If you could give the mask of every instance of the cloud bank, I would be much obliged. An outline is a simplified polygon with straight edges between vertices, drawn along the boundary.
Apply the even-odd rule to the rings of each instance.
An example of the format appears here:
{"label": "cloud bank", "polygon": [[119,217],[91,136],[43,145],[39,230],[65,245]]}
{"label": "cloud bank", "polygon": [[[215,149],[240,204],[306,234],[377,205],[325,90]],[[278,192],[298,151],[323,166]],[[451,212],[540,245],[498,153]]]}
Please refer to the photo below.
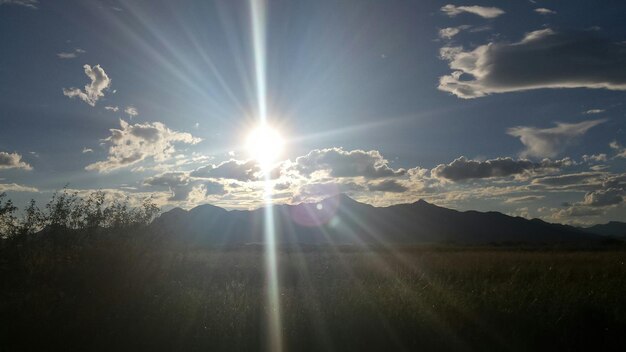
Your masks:
{"label": "cloud bank", "polygon": [[388,161],[384,159],[380,153],[376,150],[368,151],[359,150],[345,151],[341,148],[314,149],[306,155],[296,158],[295,163],[293,166],[301,175],[309,176],[313,173],[319,171],[326,171],[332,177],[363,177],[367,179],[373,179],[385,177],[392,177],[404,175],[407,171],[403,169],[395,170],[388,165]]}
{"label": "cloud bank", "polygon": [[523,159],[519,160],[515,160],[509,157],[492,159],[484,161],[470,160],[462,156],[447,164],[441,164],[430,171],[433,177],[450,181],[455,182],[463,181],[471,179],[483,179],[514,176],[522,175],[532,173],[555,171],[565,166],[569,166],[573,163],[568,159],[553,161],[546,159],[538,163]]}
{"label": "cloud bank", "polygon": [[151,157],[157,162],[161,162],[171,157],[176,150],[175,143],[192,144],[198,144],[202,139],[194,137],[188,133],[173,131],[160,122],[131,124],[120,119],[121,129],[110,129],[111,135],[102,141],[109,145],[108,159],[88,165],[85,169],[101,172],[108,172],[135,164],[147,158]]}
{"label": "cloud bank", "polygon": [[571,32],[557,32],[548,28],[527,33],[521,41],[513,43],[493,42],[480,46],[473,50],[466,51],[461,47],[445,47],[440,50],[440,57],[447,61],[453,73],[440,77],[438,89],[451,93],[460,98],[467,99],[482,97],[492,94],[547,88],[584,88],[618,90],[626,90],[626,43],[612,42],[599,36],[595,31]]}

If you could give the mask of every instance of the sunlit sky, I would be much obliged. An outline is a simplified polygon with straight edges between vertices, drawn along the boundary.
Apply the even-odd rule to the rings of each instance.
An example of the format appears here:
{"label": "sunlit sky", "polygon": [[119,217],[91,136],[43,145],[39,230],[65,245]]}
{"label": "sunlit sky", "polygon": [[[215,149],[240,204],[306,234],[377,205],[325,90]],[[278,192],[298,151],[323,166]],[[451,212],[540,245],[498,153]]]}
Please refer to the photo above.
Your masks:
{"label": "sunlit sky", "polygon": [[229,208],[254,208],[263,204],[263,179],[272,179],[275,203],[310,202],[342,191],[360,201],[380,206],[424,200],[459,210],[492,210],[547,221],[586,224],[625,219],[626,171],[626,3],[618,1],[516,1],[443,2],[435,1],[266,1],[264,73],[266,83],[267,121],[285,139],[281,154],[269,170],[263,170],[245,141],[259,123],[255,51],[250,1],[66,1],[0,0],[0,189],[20,204],[33,197],[42,203],[63,186],[81,192],[104,189],[112,196],[137,200],[152,195],[164,209],[210,203]]}

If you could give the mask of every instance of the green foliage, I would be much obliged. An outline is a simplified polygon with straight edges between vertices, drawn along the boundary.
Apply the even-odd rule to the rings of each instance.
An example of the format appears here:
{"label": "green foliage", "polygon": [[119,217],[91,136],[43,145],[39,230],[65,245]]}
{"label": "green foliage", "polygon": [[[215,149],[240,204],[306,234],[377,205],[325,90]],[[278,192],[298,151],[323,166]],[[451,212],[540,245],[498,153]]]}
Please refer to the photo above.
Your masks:
{"label": "green foliage", "polygon": [[106,194],[102,191],[95,191],[83,198],[76,192],[70,192],[65,187],[62,191],[54,193],[42,212],[33,199],[23,210],[20,218],[17,214],[19,209],[10,201],[6,199],[6,194],[0,194],[0,238],[4,239],[15,238],[23,238],[47,228],[56,233],[61,233],[67,230],[123,229],[148,225],[159,215],[160,209],[154,202],[152,198],[145,199],[139,207],[131,206],[128,197],[122,201],[116,200],[107,200]]}

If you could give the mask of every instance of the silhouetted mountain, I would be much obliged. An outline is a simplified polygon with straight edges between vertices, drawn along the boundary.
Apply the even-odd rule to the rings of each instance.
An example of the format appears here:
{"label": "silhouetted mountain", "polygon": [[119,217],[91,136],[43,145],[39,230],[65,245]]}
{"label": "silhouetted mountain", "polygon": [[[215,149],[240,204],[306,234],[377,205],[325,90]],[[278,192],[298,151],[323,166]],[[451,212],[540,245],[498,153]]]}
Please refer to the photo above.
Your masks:
{"label": "silhouetted mountain", "polygon": [[606,224],[600,224],[585,228],[582,230],[594,234],[605,236],[619,237],[626,238],[626,223],[616,221],[612,221]]}
{"label": "silhouetted mountain", "polygon": [[337,195],[316,203],[306,203],[295,205],[271,205],[269,215],[264,208],[248,211],[234,210],[230,211],[211,205],[202,205],[187,211],[177,208],[166,212],[153,222],[150,229],[164,236],[188,240],[199,244],[224,245],[263,243],[265,217],[272,216],[277,243],[328,244],[408,244],[442,242],[469,244],[492,243],[547,243],[597,240],[597,236],[569,226],[548,223],[537,219],[529,220],[519,217],[511,217],[498,212],[458,211],[437,206],[421,200],[411,204],[402,204],[385,207],[376,207],[356,201],[345,195]]}

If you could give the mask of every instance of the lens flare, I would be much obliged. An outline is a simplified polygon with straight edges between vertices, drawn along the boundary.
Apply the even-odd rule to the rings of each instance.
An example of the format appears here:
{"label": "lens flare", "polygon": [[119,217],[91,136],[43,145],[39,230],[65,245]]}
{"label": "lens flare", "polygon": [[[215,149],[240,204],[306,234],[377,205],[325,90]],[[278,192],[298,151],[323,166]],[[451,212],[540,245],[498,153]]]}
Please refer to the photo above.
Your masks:
{"label": "lens flare", "polygon": [[[280,154],[283,144],[279,134],[267,126],[266,65],[266,11],[267,5],[265,0],[249,0],[250,8],[257,100],[257,113],[262,126],[249,136],[249,149],[266,172]],[[268,314],[267,318],[268,328],[268,350],[281,352],[283,348],[282,341],[282,326],[280,309],[276,237],[276,231],[272,203],[272,187],[269,173],[265,172],[264,191],[264,201],[265,205],[264,220],[265,253],[266,269]]]}

